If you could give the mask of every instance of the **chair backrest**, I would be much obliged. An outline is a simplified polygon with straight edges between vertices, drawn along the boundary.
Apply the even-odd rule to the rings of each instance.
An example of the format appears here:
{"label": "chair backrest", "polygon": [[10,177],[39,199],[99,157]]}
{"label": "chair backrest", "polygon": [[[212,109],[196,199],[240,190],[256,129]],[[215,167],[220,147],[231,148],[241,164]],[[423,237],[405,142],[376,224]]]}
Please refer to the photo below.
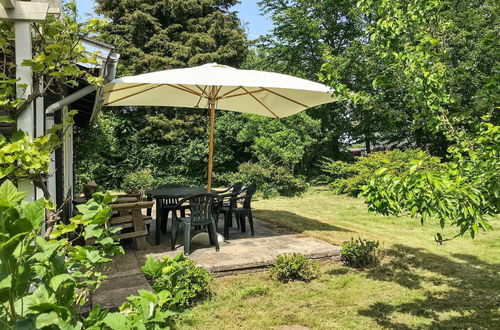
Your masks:
{"label": "chair backrest", "polygon": [[241,192],[243,187],[243,183],[239,182],[237,183],[236,183],[231,186],[230,203],[231,207],[236,207],[237,205],[237,198],[238,196]]}
{"label": "chair backrest", "polygon": [[241,182],[237,182],[232,185],[230,189],[231,189],[231,193],[239,193],[243,187],[244,184]]}
{"label": "chair backrest", "polygon": [[180,201],[188,201],[190,206],[190,212],[191,224],[197,224],[195,223],[205,224],[210,221],[215,220],[216,214],[215,205],[215,201],[220,198],[214,194],[195,194],[197,195],[192,195],[185,198]]}
{"label": "chair backrest", "polygon": [[257,185],[256,184],[252,184],[248,186],[244,189],[244,191],[243,208],[250,208],[251,206],[251,201],[253,196],[256,192],[257,188]]}

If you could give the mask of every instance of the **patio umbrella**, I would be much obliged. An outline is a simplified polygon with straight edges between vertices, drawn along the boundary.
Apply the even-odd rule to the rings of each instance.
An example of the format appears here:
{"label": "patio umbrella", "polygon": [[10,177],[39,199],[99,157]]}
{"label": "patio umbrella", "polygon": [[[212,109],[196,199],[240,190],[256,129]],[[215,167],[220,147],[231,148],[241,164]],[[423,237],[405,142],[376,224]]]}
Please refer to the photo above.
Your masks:
{"label": "patio umbrella", "polygon": [[215,109],[219,109],[253,114],[276,118],[281,118],[289,116],[314,106],[335,101],[331,95],[331,89],[324,85],[304,79],[278,73],[237,69],[215,63],[211,63],[196,67],[167,70],[118,78],[104,86],[104,106],[166,106],[190,108],[204,108],[209,107],[210,115],[208,176],[208,189],[211,190],[213,160]]}

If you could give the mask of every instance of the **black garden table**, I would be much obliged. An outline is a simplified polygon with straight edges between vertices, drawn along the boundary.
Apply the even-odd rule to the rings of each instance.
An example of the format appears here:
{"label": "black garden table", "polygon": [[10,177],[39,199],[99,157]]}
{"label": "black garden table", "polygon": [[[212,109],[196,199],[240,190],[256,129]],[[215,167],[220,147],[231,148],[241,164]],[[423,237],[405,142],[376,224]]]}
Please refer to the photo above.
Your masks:
{"label": "black garden table", "polygon": [[[190,195],[204,193],[208,192],[207,188],[199,187],[171,187],[167,188],[159,188],[151,190],[146,192],[147,200],[150,201],[154,199],[156,200],[156,220],[155,241],[156,245],[160,244],[160,226],[164,217],[166,217],[168,213],[166,212],[161,212],[162,207],[166,204],[167,205],[176,205],[179,200]],[[151,216],[151,210],[148,210],[148,215]],[[169,219],[165,219],[164,218],[165,222]],[[211,191],[215,193],[214,189]]]}

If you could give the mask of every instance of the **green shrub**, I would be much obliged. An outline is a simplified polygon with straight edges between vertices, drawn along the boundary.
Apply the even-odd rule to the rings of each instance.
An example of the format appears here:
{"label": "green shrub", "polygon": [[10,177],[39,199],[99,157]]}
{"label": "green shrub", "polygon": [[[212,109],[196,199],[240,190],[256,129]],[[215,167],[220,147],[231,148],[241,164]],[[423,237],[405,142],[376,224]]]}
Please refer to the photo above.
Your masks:
{"label": "green shrub", "polygon": [[273,197],[278,195],[290,197],[299,195],[307,189],[308,185],[302,178],[293,176],[295,175],[290,170],[283,166],[278,166],[268,163],[243,163],[238,168],[238,172],[227,175],[228,182],[242,182],[246,184],[256,183],[260,194],[265,198]]}
{"label": "green shrub", "polygon": [[[9,179],[0,185],[0,317],[1,329],[78,329],[81,325],[81,317],[78,313],[78,309],[87,302],[89,297],[101,284],[106,277],[102,271],[115,255],[123,254],[123,250],[119,243],[116,229],[110,229],[105,225],[112,214],[110,203],[115,199],[109,193],[103,194],[97,193],[85,204],[77,206],[79,214],[71,218],[68,223],[58,222],[53,231],[45,233],[46,237],[41,236],[42,228],[49,203],[43,197],[33,202],[24,201],[26,194],[18,191],[13,183]],[[81,239],[92,240],[95,244],[81,245],[71,244],[67,237],[67,233],[75,233],[75,240]]]}
{"label": "green shrub", "polygon": [[146,191],[152,189],[154,180],[150,169],[145,169],[129,173],[125,176],[124,181],[122,185],[122,189],[127,193],[138,193],[144,196]]}
{"label": "green shrub", "polygon": [[272,275],[279,281],[285,283],[292,281],[301,281],[308,282],[318,277],[319,271],[319,263],[308,259],[305,255],[298,253],[288,253],[277,255],[276,262],[272,266]]}
{"label": "green shrub", "polygon": [[335,161],[331,159],[325,158],[321,165],[323,171],[328,178],[328,182],[333,190],[340,194],[346,194],[352,196],[357,197],[362,190],[362,187],[367,184],[373,177],[376,170],[382,167],[388,168],[388,173],[396,175],[402,174],[411,168],[415,161],[421,161],[423,165],[424,170],[438,169],[440,166],[440,158],[429,156],[429,153],[425,151],[408,149],[410,150],[397,150],[378,152],[374,152],[365,157],[359,157],[353,162]]}
{"label": "green shrub", "polygon": [[193,304],[206,298],[210,295],[210,284],[214,277],[206,270],[203,267],[197,266],[195,262],[185,257],[183,253],[180,253],[173,258],[166,257],[160,260],[153,257],[149,256],[145,264],[141,269],[144,274],[151,280],[153,289],[158,293],[165,290],[176,296],[180,293],[182,293],[177,303],[178,307],[188,307],[193,305]]}
{"label": "green shrub", "polygon": [[356,268],[360,268],[368,266],[377,264],[379,261],[379,241],[372,241],[359,238],[355,239],[351,237],[351,241],[345,242],[341,245],[341,259],[344,264],[348,266]]}

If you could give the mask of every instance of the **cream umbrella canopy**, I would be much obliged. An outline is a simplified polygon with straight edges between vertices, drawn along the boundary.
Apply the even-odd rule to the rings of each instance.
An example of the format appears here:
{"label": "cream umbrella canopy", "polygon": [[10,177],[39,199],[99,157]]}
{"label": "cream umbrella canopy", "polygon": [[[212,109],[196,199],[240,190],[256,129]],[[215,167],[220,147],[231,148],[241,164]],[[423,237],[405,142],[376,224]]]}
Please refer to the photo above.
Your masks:
{"label": "cream umbrella canopy", "polygon": [[165,106],[191,108],[210,108],[209,154],[208,169],[208,190],[211,190],[213,161],[215,109],[226,110],[259,115],[276,118],[283,118],[299,112],[311,107],[335,101],[332,97],[330,88],[321,84],[292,76],[270,72],[237,69],[215,63],[211,63],[196,67],[167,70],[126,77],[118,78],[104,86],[104,106]]}

